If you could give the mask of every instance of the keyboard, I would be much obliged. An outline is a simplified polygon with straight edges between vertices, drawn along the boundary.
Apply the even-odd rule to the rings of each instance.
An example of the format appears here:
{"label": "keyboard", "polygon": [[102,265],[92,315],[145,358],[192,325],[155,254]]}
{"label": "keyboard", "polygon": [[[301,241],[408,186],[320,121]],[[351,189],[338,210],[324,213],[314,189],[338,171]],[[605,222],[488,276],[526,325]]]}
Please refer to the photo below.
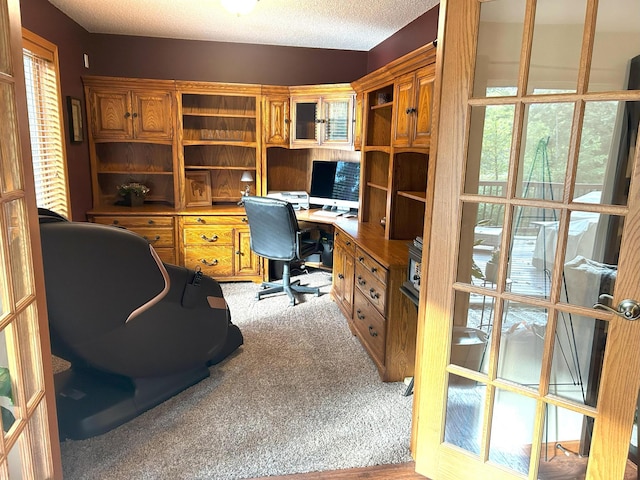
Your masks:
{"label": "keyboard", "polygon": [[335,218],[341,215],[344,212],[325,210],[319,210],[315,212],[314,212],[309,216],[314,217],[320,217]]}

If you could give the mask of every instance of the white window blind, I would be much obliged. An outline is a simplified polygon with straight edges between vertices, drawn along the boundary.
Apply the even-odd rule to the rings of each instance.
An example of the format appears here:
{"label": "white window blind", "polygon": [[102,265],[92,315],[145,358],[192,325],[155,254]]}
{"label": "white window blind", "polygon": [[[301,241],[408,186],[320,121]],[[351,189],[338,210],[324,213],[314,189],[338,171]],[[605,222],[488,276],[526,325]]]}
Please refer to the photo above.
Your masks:
{"label": "white window blind", "polygon": [[58,80],[58,66],[56,52],[24,38],[23,58],[24,62],[28,112],[37,206],[49,209],[69,218],[69,209],[64,142]]}

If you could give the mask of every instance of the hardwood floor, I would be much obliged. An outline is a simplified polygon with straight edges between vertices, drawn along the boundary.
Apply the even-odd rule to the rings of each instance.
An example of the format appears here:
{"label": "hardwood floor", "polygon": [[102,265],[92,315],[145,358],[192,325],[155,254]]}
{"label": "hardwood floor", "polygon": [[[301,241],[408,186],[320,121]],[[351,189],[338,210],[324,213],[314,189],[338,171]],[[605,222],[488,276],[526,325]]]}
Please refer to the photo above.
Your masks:
{"label": "hardwood floor", "polygon": [[[396,479],[403,480],[428,480],[427,478],[415,472],[415,464],[411,461],[410,463],[390,465],[383,465],[372,467],[359,468],[344,470],[339,470],[301,474],[268,477],[268,480],[351,480],[355,479],[384,480]],[[267,480],[267,478],[262,479],[252,479],[255,480]]]}

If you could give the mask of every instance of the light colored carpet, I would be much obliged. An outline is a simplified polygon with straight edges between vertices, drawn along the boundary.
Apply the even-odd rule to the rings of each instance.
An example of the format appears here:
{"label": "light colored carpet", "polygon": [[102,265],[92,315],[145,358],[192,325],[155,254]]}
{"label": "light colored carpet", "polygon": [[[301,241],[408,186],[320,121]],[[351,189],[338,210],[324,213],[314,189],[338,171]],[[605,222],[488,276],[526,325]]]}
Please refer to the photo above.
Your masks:
{"label": "light colored carpet", "polygon": [[207,479],[226,480],[407,462],[411,460],[409,447],[412,397],[403,397],[403,383],[381,383],[374,365],[356,338],[352,336],[341,313],[329,295],[331,277],[326,271],[300,277],[304,283],[321,286],[322,296],[304,295],[298,305],[289,308],[286,294],[257,301],[253,298],[259,285],[248,283],[223,283],[223,290],[232,313],[232,320],[243,332],[246,344],[222,363],[211,368],[211,377],[111,432],[88,440],[63,442],[61,446],[65,480],[184,479]]}

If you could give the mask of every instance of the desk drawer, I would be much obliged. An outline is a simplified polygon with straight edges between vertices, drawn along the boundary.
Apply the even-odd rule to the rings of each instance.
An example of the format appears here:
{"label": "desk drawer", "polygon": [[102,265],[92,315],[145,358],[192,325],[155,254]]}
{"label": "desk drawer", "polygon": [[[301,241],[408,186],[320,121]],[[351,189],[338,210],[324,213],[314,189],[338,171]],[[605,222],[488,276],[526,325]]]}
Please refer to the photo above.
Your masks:
{"label": "desk drawer", "polygon": [[126,228],[135,227],[173,227],[174,223],[173,217],[167,216],[94,216],[92,220],[96,223],[113,225]]}
{"label": "desk drawer", "polygon": [[189,227],[184,229],[184,241],[185,245],[233,245],[233,229],[227,226],[202,226],[200,227]]}
{"label": "desk drawer", "polygon": [[145,228],[125,227],[129,230],[145,238],[154,248],[169,247],[174,247],[174,234],[173,229],[165,228]]}
{"label": "desk drawer", "polygon": [[387,282],[387,270],[369,255],[360,248],[358,247],[356,250],[356,263],[362,267],[367,270],[381,282],[386,286]]}
{"label": "desk drawer", "polygon": [[384,365],[385,353],[386,323],[384,317],[370,305],[368,301],[360,291],[356,290],[354,297],[354,312],[353,321],[359,337],[366,344],[376,363]]}
{"label": "desk drawer", "polygon": [[351,256],[354,256],[356,251],[356,245],[352,238],[348,235],[336,228],[334,235],[334,243],[336,247],[339,246],[348,254]]}
{"label": "desk drawer", "polygon": [[197,216],[193,216],[183,216],[182,219],[184,225],[206,225],[210,226],[229,225],[249,225],[246,216],[229,216],[203,215]]}
{"label": "desk drawer", "polygon": [[356,263],[355,272],[355,283],[357,288],[368,301],[383,315],[385,315],[386,297],[386,285],[384,284],[360,263]]}
{"label": "desk drawer", "polygon": [[204,247],[193,247],[186,250],[185,255],[185,265],[187,268],[194,269],[198,266],[201,268],[204,274],[214,277],[229,276],[233,274],[233,270],[234,252],[232,246],[208,246]]}

